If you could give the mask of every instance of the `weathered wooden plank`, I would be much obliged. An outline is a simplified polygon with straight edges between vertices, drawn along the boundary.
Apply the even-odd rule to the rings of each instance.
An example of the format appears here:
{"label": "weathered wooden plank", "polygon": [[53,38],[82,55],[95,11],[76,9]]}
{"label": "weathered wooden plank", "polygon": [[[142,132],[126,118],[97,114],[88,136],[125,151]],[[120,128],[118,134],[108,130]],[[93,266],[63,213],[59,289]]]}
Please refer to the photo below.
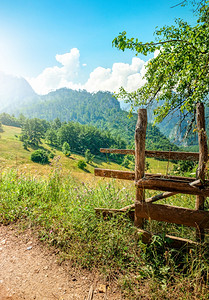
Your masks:
{"label": "weathered wooden plank", "polygon": [[[198,161],[199,159],[199,153],[194,152],[190,152],[170,151],[161,151],[149,150],[145,150],[145,155],[146,157],[155,158],[165,159],[174,160],[187,160]],[[102,148],[101,147],[100,152],[105,153],[111,153],[129,155],[135,155],[135,150],[131,149],[114,149]]]}
{"label": "weathered wooden plank", "polygon": [[138,186],[145,189],[157,190],[169,192],[181,193],[185,194],[198,195],[208,197],[209,195],[209,189],[199,189],[201,188],[195,186],[191,186],[188,182],[183,182],[179,180],[162,179],[156,178],[144,178],[135,183]]}
{"label": "weathered wooden plank", "polygon": [[[165,199],[169,197],[173,196],[177,194],[176,192],[165,192],[160,194],[159,194],[152,197],[146,199],[145,202],[147,202],[152,203],[160,200]],[[200,180],[196,180],[188,184],[191,186],[197,186],[202,183],[201,182]]]}
{"label": "weathered wooden plank", "polygon": [[123,211],[124,212],[128,210],[136,208],[135,207],[135,203],[133,204],[131,204],[127,206],[120,209],[120,211]]}
{"label": "weathered wooden plank", "polygon": [[135,174],[134,172],[124,171],[117,170],[103,169],[98,168],[94,169],[94,175],[97,176],[113,178],[119,179],[130,180],[134,180],[135,178]]}
{"label": "weathered wooden plank", "polygon": [[[176,193],[169,192],[166,192],[159,194],[146,199],[145,200],[146,203],[152,203],[160,200],[165,199],[172,196],[178,194]],[[135,206],[135,204],[130,204],[132,205],[129,205],[120,209],[122,211],[126,211],[134,208]]]}
{"label": "weathered wooden plank", "polygon": [[[144,177],[145,173],[145,141],[146,137],[147,119],[147,110],[145,109],[139,109],[138,112],[138,117],[135,132],[135,180],[139,180]],[[134,223],[136,227],[143,227],[143,219],[138,217],[140,216],[137,213],[138,206],[136,204],[139,203],[143,203],[145,200],[145,190],[139,186],[136,186],[135,211],[134,219]]]}
{"label": "weathered wooden plank", "polygon": [[102,212],[117,213],[119,213],[124,212],[120,210],[122,209],[116,209],[102,208],[94,208],[94,209],[96,213],[99,212],[97,213]]}
{"label": "weathered wooden plank", "polygon": [[[169,241],[168,246],[170,246],[174,248],[180,248],[186,246],[192,246],[198,244],[195,242],[190,240],[177,237],[170,235],[166,235],[165,238],[169,238]],[[111,209],[99,208],[95,208],[95,211],[98,215],[102,213],[102,214],[104,218],[113,216],[116,214],[120,214],[125,212],[120,209]],[[142,236],[142,241],[145,243],[150,243],[152,239],[153,236],[157,234],[153,233],[152,233],[148,231],[141,229],[138,228],[137,230]],[[134,211],[129,211],[128,214],[128,215],[133,221],[134,217]]]}
{"label": "weathered wooden plank", "polygon": [[191,186],[195,186],[199,187],[202,186],[201,180],[199,179],[196,180],[188,184]]}
{"label": "weathered wooden plank", "polygon": [[168,222],[171,223],[180,224],[197,228],[209,228],[209,212],[197,210],[194,210],[186,208],[172,206],[166,205],[147,203],[136,203],[137,207],[136,211],[138,215],[138,217],[160,221]]}
{"label": "weathered wooden plank", "polygon": [[111,153],[116,154],[131,155],[135,155],[135,150],[131,149],[114,149],[104,148],[100,148],[100,152],[103,153]]}
{"label": "weathered wooden plank", "polygon": [[[126,171],[116,170],[107,169],[95,168],[94,174],[97,176],[112,178],[128,180],[135,180],[135,173],[130,171]],[[159,178],[163,179],[164,178],[169,179],[180,180],[186,182],[193,182],[195,178],[189,177],[174,176],[168,175],[167,176],[160,174],[155,174],[145,173],[145,177],[148,178]],[[204,184],[209,185],[209,181],[207,179]]]}
{"label": "weathered wooden plank", "polygon": [[160,194],[159,194],[152,197],[146,199],[145,202],[150,203],[152,203],[160,200],[165,199],[172,196],[178,194],[174,192],[165,192]]}
{"label": "weathered wooden plank", "polygon": [[[206,171],[206,165],[208,160],[208,156],[207,137],[205,127],[205,121],[204,104],[202,103],[198,103],[196,107],[196,117],[198,134],[199,152],[199,162],[196,174],[197,175],[197,179],[199,179],[204,182]],[[199,210],[204,210],[204,207],[205,197],[201,195],[197,195],[196,199],[195,208]],[[199,241],[204,241],[204,230],[203,228],[199,228],[196,232],[196,239]]]}
{"label": "weathered wooden plank", "polygon": [[[121,209],[115,209],[99,208],[94,208],[96,215],[102,214],[104,216],[102,217],[112,216],[116,214],[123,214],[128,215],[133,221],[134,219],[134,212],[133,210],[127,211],[125,211]],[[134,206],[135,208],[135,205]]]}
{"label": "weathered wooden plank", "polygon": [[[169,241],[168,246],[173,247],[171,248],[176,248],[189,247],[197,245],[197,243],[188,239],[181,238],[170,235],[165,235],[165,238],[170,240]],[[152,240],[153,236],[157,235],[155,234],[150,232],[142,229],[137,229],[138,233],[141,235],[143,243],[149,244]]]}
{"label": "weathered wooden plank", "polygon": [[199,159],[199,153],[193,152],[188,152],[170,151],[156,151],[146,150],[145,153],[146,157],[158,158],[170,160],[187,160],[198,161]]}

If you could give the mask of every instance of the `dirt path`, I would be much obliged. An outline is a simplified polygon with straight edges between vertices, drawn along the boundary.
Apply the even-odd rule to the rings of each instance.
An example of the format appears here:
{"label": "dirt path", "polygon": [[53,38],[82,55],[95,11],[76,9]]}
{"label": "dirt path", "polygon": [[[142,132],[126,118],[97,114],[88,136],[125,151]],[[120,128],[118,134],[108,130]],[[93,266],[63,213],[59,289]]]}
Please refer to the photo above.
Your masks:
{"label": "dirt path", "polygon": [[0,300],[19,300],[24,299],[29,300],[33,299],[40,300],[52,299],[53,300],[88,299],[90,289],[93,285],[93,300],[101,299],[118,300],[122,299],[121,294],[112,288],[106,288],[105,284],[97,274],[91,273],[84,270],[77,270],[71,267],[69,263],[64,263],[60,266],[57,261],[58,257],[43,245],[29,232],[18,234],[17,229],[13,229],[9,227],[0,226]]}

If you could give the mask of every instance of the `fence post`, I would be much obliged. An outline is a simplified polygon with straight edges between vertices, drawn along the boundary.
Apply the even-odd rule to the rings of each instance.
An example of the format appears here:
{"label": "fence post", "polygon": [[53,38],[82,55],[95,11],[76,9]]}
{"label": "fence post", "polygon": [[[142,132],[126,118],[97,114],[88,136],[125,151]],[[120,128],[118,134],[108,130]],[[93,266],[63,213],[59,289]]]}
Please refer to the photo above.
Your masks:
{"label": "fence post", "polygon": [[[145,109],[139,109],[138,112],[138,118],[135,131],[135,181],[137,181],[142,178],[144,177],[145,171],[145,141],[146,137],[147,119],[147,110]],[[145,192],[143,188],[138,188],[140,187],[136,186],[135,210],[134,223],[136,227],[143,227],[143,219],[138,217],[137,211],[141,208],[138,204],[139,204],[145,201]]]}
{"label": "fence post", "polygon": [[[199,164],[197,169],[196,178],[199,179],[204,182],[205,178],[206,170],[206,166],[208,158],[208,154],[207,139],[205,128],[205,121],[204,104],[202,103],[198,103],[196,107],[196,118],[198,134],[199,150]],[[195,206],[196,210],[204,210],[204,205],[205,197],[203,196],[196,196],[196,201]],[[204,229],[200,227],[200,228],[196,229],[196,239],[199,241],[204,241]]]}

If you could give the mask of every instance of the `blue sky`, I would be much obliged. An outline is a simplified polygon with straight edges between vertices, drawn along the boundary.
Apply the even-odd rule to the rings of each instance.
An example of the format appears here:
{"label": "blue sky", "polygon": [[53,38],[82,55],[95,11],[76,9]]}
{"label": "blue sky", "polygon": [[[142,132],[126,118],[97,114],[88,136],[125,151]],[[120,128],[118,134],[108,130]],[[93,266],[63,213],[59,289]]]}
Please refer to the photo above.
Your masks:
{"label": "blue sky", "polygon": [[[124,29],[129,37],[137,37],[143,41],[153,40],[153,33],[156,26],[173,24],[175,18],[183,18],[191,23],[195,22],[191,7],[170,7],[181,1],[175,0],[128,0],[96,0],[73,0],[0,0],[0,70],[7,73],[25,77],[40,94],[49,90],[65,86],[73,88],[82,88],[92,74],[92,82],[100,75],[101,79],[98,83],[99,87],[103,78],[109,80],[104,88],[108,90],[108,83],[113,72],[114,66],[116,66],[118,73],[123,68],[125,77],[125,67],[129,67],[128,74],[133,75],[143,68],[141,61],[131,61],[135,54],[131,51],[121,52],[112,47],[112,40]],[[45,81],[49,83],[47,88],[42,92]],[[112,89],[116,79],[116,75],[111,82]],[[139,56],[144,62],[149,58]],[[42,90],[37,88],[42,81]],[[60,83],[56,82],[60,77],[62,77]],[[62,56],[56,58],[57,54]]]}

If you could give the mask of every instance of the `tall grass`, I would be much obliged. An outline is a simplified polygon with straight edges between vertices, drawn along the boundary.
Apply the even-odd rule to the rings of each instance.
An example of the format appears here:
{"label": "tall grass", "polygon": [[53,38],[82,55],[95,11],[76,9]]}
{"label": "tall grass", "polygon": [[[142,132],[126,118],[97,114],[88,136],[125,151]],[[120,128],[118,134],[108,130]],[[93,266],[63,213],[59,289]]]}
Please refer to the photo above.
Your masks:
{"label": "tall grass", "polygon": [[[203,246],[184,251],[179,251],[166,248],[163,237],[156,236],[150,245],[146,245],[141,242],[140,236],[130,220],[124,216],[116,216],[110,219],[104,219],[95,215],[94,208],[99,207],[118,208],[128,205],[134,197],[134,189],[122,188],[113,181],[100,183],[94,188],[85,183],[81,183],[70,176],[63,176],[61,167],[57,161],[48,179],[36,179],[25,174],[14,171],[2,173],[0,179],[0,223],[7,224],[18,222],[27,227],[33,227],[38,233],[41,239],[58,248],[62,259],[69,259],[74,264],[90,269],[96,268],[103,272],[107,279],[116,279],[121,288],[128,299],[174,299],[193,299],[197,298],[208,299],[207,288],[209,276],[209,265],[207,248]],[[176,232],[183,230],[177,227]]]}

